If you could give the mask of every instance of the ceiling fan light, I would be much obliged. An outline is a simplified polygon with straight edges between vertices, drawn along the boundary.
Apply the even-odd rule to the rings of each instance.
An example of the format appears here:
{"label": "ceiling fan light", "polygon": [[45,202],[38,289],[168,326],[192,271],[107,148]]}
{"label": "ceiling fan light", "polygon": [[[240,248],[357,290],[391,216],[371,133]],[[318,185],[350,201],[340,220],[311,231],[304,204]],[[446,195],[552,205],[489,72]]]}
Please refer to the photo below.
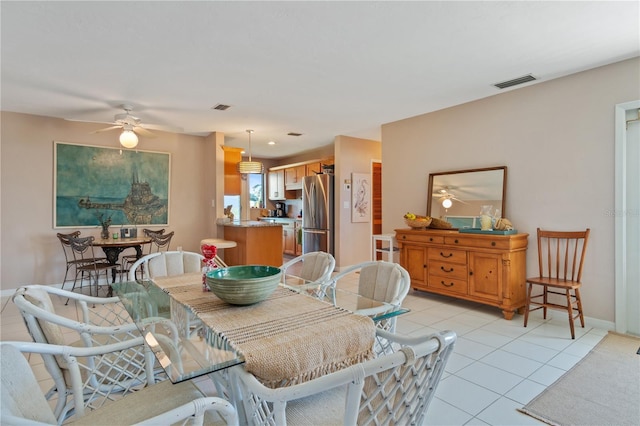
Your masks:
{"label": "ceiling fan light", "polygon": [[119,138],[119,140],[122,146],[130,149],[136,147],[138,143],[138,138],[136,134],[132,131],[130,130],[124,130],[121,134]]}
{"label": "ceiling fan light", "polygon": [[442,206],[447,209],[451,207],[452,205],[452,200],[449,198],[445,198],[442,202]]}

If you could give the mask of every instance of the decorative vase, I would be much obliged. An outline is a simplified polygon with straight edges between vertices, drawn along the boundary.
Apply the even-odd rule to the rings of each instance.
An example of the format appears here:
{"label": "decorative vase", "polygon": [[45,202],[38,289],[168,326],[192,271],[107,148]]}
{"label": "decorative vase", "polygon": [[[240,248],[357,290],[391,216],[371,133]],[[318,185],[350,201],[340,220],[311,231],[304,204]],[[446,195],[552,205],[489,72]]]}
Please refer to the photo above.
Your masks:
{"label": "decorative vase", "polygon": [[493,206],[491,205],[481,205],[480,220],[481,230],[492,230],[493,220],[491,213]]}
{"label": "decorative vase", "polygon": [[109,239],[110,234],[109,231],[109,227],[105,225],[102,225],[101,238],[104,239]]}

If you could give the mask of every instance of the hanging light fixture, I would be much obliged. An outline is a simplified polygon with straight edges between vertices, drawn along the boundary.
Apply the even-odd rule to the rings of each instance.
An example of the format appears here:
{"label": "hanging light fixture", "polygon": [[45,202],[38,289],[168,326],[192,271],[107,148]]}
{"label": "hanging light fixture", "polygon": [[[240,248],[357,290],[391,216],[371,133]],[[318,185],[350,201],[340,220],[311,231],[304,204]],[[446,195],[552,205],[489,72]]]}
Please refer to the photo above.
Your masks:
{"label": "hanging light fixture", "polygon": [[253,132],[253,130],[246,130],[247,133],[249,133],[249,161],[240,161],[237,165],[237,169],[239,173],[244,174],[264,174],[264,165],[260,162],[252,161],[251,152],[251,135]]}
{"label": "hanging light fixture", "polygon": [[138,138],[136,134],[132,130],[132,126],[128,125],[125,125],[121,134],[119,140],[122,146],[130,149],[136,147],[138,143]]}
{"label": "hanging light fixture", "polygon": [[451,198],[447,197],[442,200],[442,206],[446,209],[450,208],[452,206],[452,202]]}

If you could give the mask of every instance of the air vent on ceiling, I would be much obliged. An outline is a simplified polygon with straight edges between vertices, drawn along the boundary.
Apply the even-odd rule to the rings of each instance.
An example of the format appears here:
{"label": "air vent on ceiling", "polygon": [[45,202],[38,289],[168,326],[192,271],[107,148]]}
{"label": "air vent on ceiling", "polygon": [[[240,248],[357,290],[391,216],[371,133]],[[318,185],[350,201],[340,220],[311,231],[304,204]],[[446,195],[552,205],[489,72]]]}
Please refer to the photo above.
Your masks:
{"label": "air vent on ceiling", "polygon": [[528,82],[538,80],[530,74],[510,80],[494,84],[494,86],[500,89],[502,89],[510,87]]}
{"label": "air vent on ceiling", "polygon": [[292,136],[301,136],[302,134],[303,133],[290,132],[288,133],[287,134],[287,135]]}
{"label": "air vent on ceiling", "polygon": [[218,104],[213,107],[212,108],[212,109],[217,110],[224,111],[231,107],[228,105],[222,104]]}

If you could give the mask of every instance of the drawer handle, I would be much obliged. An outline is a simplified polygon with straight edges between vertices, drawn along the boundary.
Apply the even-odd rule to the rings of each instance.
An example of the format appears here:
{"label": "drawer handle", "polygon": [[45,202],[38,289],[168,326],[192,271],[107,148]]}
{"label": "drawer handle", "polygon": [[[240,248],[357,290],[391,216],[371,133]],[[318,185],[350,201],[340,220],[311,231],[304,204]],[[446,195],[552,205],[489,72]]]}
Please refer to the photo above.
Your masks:
{"label": "drawer handle", "polygon": [[457,243],[459,242],[457,238],[455,241],[454,239],[454,243],[457,244],[459,244]]}
{"label": "drawer handle", "polygon": [[453,253],[448,253],[450,254],[446,255],[442,252],[440,252],[440,256],[445,258],[449,258],[453,256]]}
{"label": "drawer handle", "polygon": [[441,284],[446,287],[453,287],[454,285],[454,283],[453,282],[448,284],[443,281],[441,281]]}
{"label": "drawer handle", "polygon": [[444,272],[448,272],[446,273],[453,272],[454,270],[454,268],[453,267],[448,270],[446,269],[442,266],[441,265],[441,270]]}
{"label": "drawer handle", "polygon": [[496,246],[496,242],[494,241],[492,241],[491,244],[491,246]]}
{"label": "drawer handle", "polygon": [[430,237],[429,240],[431,242],[433,242],[433,237]]}
{"label": "drawer handle", "polygon": [[402,238],[403,240],[406,239],[406,235],[403,235]]}

